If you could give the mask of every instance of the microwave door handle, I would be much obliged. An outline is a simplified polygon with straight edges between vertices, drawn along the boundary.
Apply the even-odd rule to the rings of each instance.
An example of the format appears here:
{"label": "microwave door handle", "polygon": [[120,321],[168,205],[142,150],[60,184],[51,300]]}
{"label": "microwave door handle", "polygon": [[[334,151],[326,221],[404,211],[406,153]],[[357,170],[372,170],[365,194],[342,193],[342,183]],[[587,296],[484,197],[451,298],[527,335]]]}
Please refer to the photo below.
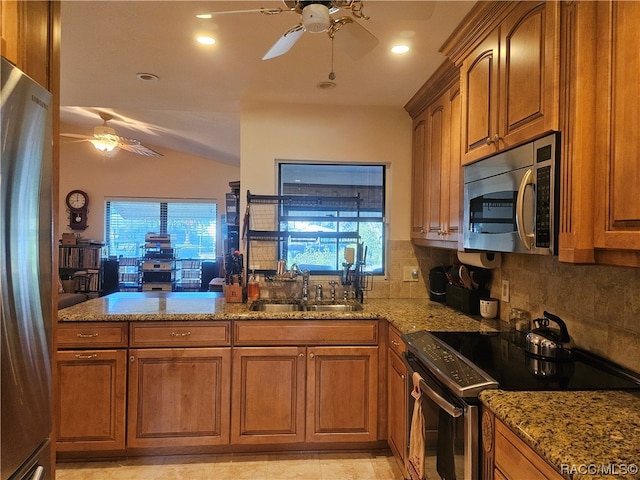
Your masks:
{"label": "microwave door handle", "polygon": [[524,196],[527,185],[533,185],[533,173],[532,169],[528,169],[524,175],[519,187],[516,204],[516,221],[518,234],[524,246],[527,250],[531,250],[534,237],[534,233],[526,233],[524,223]]}
{"label": "microwave door handle", "polygon": [[452,417],[456,418],[462,416],[464,412],[462,408],[453,405],[432,389],[431,389],[422,378],[420,381],[420,390],[423,392],[432,400],[443,410]]}

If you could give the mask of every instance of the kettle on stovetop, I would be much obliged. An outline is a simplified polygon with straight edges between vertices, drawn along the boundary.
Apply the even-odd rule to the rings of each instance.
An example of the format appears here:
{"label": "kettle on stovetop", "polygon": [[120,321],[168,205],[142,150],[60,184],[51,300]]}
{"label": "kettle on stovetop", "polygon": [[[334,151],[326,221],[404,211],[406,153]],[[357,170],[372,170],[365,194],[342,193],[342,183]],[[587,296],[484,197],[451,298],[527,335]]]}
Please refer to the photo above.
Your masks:
{"label": "kettle on stovetop", "polygon": [[[543,318],[534,319],[533,322],[535,328],[526,335],[525,348],[527,352],[540,357],[548,359],[561,360],[571,358],[571,340],[565,323],[557,316],[544,311]],[[560,330],[549,328],[550,322],[556,323]]]}

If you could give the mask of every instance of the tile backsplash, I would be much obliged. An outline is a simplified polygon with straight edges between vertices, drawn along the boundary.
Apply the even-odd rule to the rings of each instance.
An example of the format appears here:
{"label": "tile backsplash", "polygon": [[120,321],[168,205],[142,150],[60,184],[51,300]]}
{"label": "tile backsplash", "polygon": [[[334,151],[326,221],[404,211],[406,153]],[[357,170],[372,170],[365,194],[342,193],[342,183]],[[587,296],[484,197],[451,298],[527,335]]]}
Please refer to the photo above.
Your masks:
{"label": "tile backsplash", "polygon": [[[545,310],[557,315],[564,320],[575,345],[600,355],[635,371],[640,373],[640,268],[566,264],[558,262],[557,257],[511,254],[502,254],[502,267],[493,271],[494,277],[491,284],[492,296],[500,298],[500,287],[502,278],[510,281],[510,302],[500,302],[500,319],[507,320],[511,308],[519,308],[530,312],[532,318],[540,318]],[[372,291],[366,293],[369,298],[428,298],[428,274],[431,267],[443,264],[448,265],[457,260],[455,251],[415,246],[409,241],[391,241],[389,274],[383,279],[375,276]],[[418,265],[420,272],[418,282],[403,282],[403,266]]]}

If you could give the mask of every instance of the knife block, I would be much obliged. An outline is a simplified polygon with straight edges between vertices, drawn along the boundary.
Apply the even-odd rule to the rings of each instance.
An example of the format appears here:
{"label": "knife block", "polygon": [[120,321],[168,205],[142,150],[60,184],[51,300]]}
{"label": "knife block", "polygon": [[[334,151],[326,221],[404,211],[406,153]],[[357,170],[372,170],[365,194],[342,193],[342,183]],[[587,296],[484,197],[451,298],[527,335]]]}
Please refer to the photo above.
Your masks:
{"label": "knife block", "polygon": [[226,302],[231,303],[243,303],[243,287],[239,284],[229,284],[224,287],[225,294],[225,298]]}

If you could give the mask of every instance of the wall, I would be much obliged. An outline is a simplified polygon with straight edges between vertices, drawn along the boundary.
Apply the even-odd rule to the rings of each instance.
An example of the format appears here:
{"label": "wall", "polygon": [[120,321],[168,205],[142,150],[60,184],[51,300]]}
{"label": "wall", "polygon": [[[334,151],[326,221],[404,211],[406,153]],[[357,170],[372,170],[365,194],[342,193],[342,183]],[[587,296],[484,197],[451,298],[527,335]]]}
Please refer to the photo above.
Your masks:
{"label": "wall", "polygon": [[[112,158],[105,158],[86,142],[76,143],[67,143],[63,140],[61,144],[59,203],[59,223],[55,238],[60,238],[62,232],[69,232],[65,199],[69,190],[78,189],[85,191],[89,196],[88,229],[79,232],[84,237],[102,241],[104,237],[104,205],[105,197],[134,197],[211,199],[218,202],[218,215],[225,214],[225,194],[230,192],[229,182],[240,180],[240,168],[216,161],[169,150],[160,150],[164,157],[148,157],[122,151]],[[72,127],[63,124],[61,131],[66,132],[73,131]],[[222,252],[222,242],[218,242],[218,251]]]}
{"label": "wall", "polygon": [[402,265],[418,265],[409,241],[411,158],[411,119],[403,108],[379,107],[339,107],[328,105],[297,105],[251,104],[244,106],[241,122],[241,211],[244,211],[247,189],[256,194],[273,194],[277,192],[277,175],[276,160],[287,160],[341,162],[365,162],[390,165],[387,171],[387,228],[389,267],[387,278],[375,277],[372,291],[367,294],[372,297],[383,298],[394,296],[423,298],[427,295],[423,281],[405,286],[401,279]]}
{"label": "wall", "polygon": [[[499,318],[507,322],[511,308],[518,308],[529,312],[532,319],[542,318],[544,310],[556,315],[565,321],[573,342],[576,346],[600,355],[635,371],[640,373],[640,269],[624,267],[567,264],[559,262],[556,257],[512,254],[502,254],[502,266],[492,271],[491,295],[499,299],[502,279],[508,280],[510,285],[510,302],[500,302]],[[428,270],[433,266],[441,264],[449,265],[457,261],[456,251],[420,247],[414,247],[416,257],[424,274],[428,277]]]}

